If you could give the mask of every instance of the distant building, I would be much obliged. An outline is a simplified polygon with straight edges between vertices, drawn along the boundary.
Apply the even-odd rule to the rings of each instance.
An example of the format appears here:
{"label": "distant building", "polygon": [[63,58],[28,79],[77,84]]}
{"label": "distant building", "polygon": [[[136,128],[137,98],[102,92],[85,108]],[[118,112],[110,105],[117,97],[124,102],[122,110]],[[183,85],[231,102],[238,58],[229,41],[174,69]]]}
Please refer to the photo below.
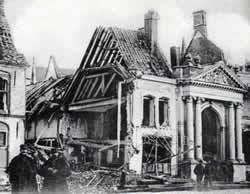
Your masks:
{"label": "distant building", "polygon": [[28,65],[23,55],[18,52],[15,47],[12,39],[8,23],[7,22],[4,11],[4,0],[0,0],[0,159],[0,176],[4,175],[4,171],[13,157],[19,153],[19,145],[24,143],[25,117],[25,71]]}
{"label": "distant building", "polygon": [[75,72],[75,69],[61,68],[57,65],[55,56],[50,56],[49,61],[47,67],[39,66],[36,63],[35,58],[33,58],[33,62],[31,66],[26,73],[26,85],[34,84],[38,82],[47,80],[51,78],[55,79],[60,78],[64,76],[71,75]]}

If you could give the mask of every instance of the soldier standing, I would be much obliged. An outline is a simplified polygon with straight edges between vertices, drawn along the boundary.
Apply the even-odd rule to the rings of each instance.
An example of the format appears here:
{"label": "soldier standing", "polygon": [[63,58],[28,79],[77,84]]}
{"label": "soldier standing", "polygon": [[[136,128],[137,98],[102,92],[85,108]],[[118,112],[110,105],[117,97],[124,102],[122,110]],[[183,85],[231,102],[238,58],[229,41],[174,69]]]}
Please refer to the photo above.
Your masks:
{"label": "soldier standing", "polygon": [[44,164],[41,168],[39,172],[40,175],[44,177],[44,183],[43,187],[42,192],[47,193],[60,193],[64,194],[69,193],[66,178],[71,175],[71,172],[70,167],[67,161],[62,152],[56,149],[52,149],[52,155]]}
{"label": "soldier standing", "polygon": [[214,174],[214,170],[213,165],[211,160],[209,160],[205,166],[204,172],[204,176],[205,174],[204,180],[206,187],[210,187],[212,186],[212,182]]}
{"label": "soldier standing", "polygon": [[194,170],[194,174],[195,173],[197,178],[197,182],[198,186],[200,186],[204,175],[204,168],[202,162],[202,160],[199,160],[199,163],[195,166]]}
{"label": "soldier standing", "polygon": [[227,182],[229,183],[233,183],[234,171],[234,169],[232,161],[228,160],[230,161],[227,161]]}
{"label": "soldier standing", "polygon": [[6,171],[7,172],[9,176],[9,180],[11,184],[13,194],[24,193],[35,193],[37,192],[36,181],[34,181],[34,178],[37,172],[36,170],[37,170],[32,163],[32,157],[29,150],[28,146],[24,144],[23,143],[20,147],[20,154],[13,158],[10,163]]}

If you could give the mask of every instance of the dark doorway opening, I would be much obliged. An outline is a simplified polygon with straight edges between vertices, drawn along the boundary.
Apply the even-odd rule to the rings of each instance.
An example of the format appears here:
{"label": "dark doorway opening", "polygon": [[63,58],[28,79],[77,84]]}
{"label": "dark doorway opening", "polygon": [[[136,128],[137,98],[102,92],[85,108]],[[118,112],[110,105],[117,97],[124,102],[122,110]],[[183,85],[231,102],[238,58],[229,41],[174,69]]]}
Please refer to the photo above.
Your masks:
{"label": "dark doorway opening", "polygon": [[218,114],[210,107],[205,109],[204,110],[202,113],[202,145],[203,155],[203,159],[207,161],[213,159],[217,160],[220,159],[220,124]]}

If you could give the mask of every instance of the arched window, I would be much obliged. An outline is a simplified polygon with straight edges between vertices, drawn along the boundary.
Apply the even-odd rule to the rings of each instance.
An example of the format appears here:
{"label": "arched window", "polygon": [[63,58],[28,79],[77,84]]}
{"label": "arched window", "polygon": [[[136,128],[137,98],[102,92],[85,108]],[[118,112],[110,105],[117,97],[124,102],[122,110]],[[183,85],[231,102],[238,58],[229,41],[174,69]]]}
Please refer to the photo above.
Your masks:
{"label": "arched window", "polygon": [[155,126],[155,114],[154,97],[152,96],[144,96],[143,101],[143,120],[142,125],[145,126],[151,126],[149,127]]}

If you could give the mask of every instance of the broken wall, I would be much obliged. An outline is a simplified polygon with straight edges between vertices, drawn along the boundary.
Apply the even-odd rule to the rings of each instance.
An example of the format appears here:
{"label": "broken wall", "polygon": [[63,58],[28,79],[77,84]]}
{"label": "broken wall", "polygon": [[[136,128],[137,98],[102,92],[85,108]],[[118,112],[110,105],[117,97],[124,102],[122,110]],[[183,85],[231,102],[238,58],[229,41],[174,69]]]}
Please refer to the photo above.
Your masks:
{"label": "broken wall", "polygon": [[[131,96],[131,100],[130,104],[132,104],[131,113],[131,119],[127,122],[132,122],[131,133],[132,145],[134,150],[130,156],[129,161],[129,165],[130,169],[135,170],[139,175],[142,171],[142,162],[143,144],[142,140],[144,136],[149,135],[154,135],[171,138],[171,150],[175,155],[177,152],[177,135],[176,112],[176,81],[172,79],[154,76],[148,76],[144,75],[141,79],[139,79],[134,82],[135,88]],[[155,112],[154,117],[154,124],[151,126],[143,126],[143,104],[145,96],[152,96],[154,100],[154,104],[153,108]],[[168,118],[169,122],[164,126],[160,126],[159,121],[159,102],[162,97],[168,99],[169,105],[169,113]],[[171,160],[171,174],[173,175],[177,174],[177,158],[173,157]]]}

